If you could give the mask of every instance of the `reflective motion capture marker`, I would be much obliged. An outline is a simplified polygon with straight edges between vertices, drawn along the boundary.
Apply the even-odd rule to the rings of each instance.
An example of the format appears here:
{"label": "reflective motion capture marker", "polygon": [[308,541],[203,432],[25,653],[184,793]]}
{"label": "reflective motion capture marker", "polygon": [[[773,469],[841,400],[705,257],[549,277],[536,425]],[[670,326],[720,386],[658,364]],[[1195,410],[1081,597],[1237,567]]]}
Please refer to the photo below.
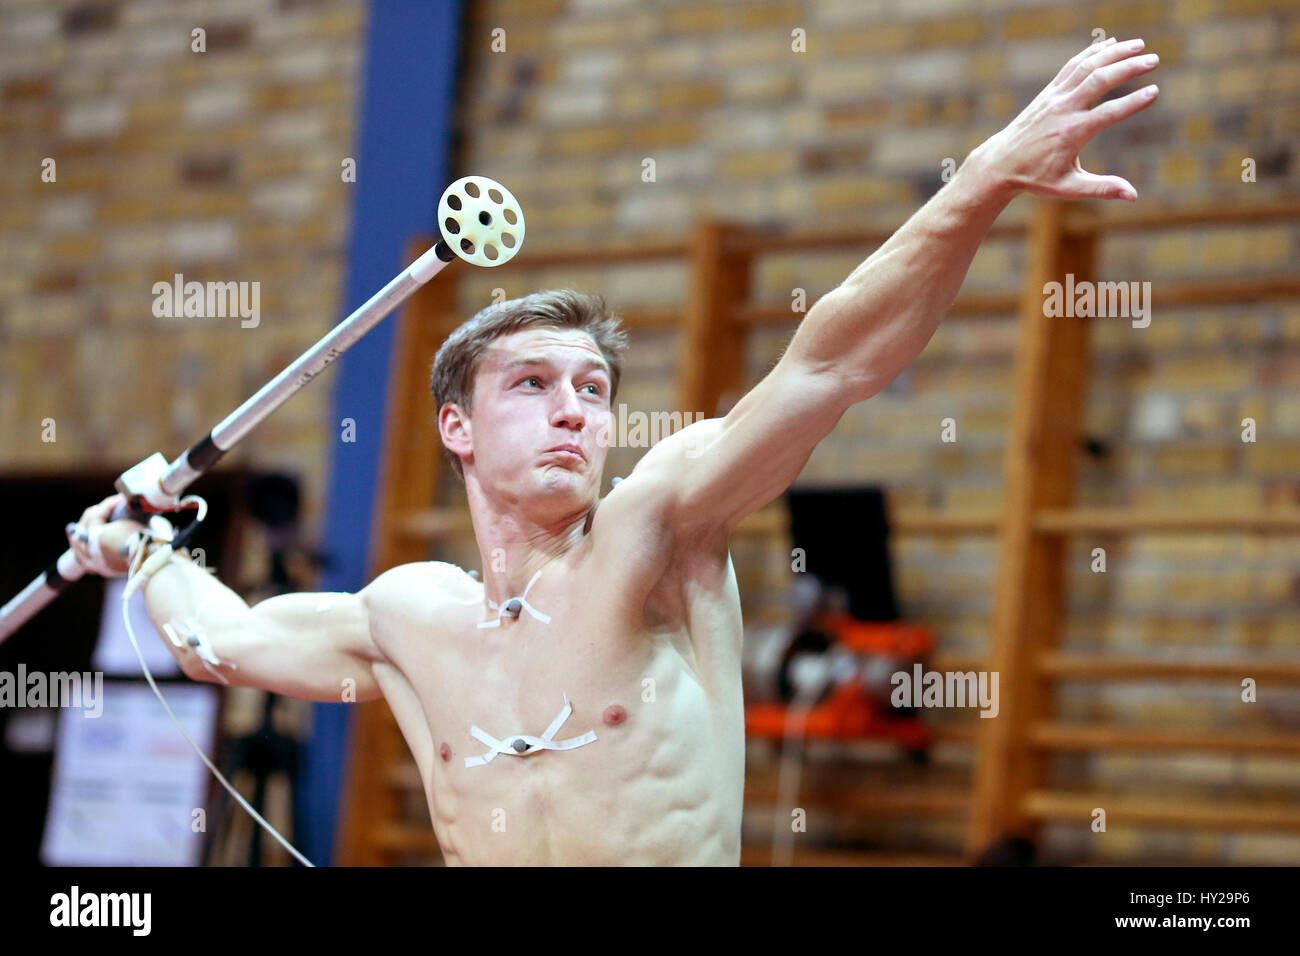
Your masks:
{"label": "reflective motion capture marker", "polygon": [[523,734],[517,734],[498,740],[475,725],[470,727],[470,734],[490,748],[483,755],[464,759],[466,769],[490,764],[497,754],[516,756],[530,756],[543,750],[565,751],[586,745],[598,739],[594,731],[589,731],[579,736],[560,741],[554,740],[554,736],[572,713],[572,705],[568,700],[567,695],[563,695],[564,707],[540,737]]}
{"label": "reflective motion capture marker", "polygon": [[472,264],[492,267],[508,261],[517,253],[524,239],[525,223],[518,203],[510,192],[498,183],[484,177],[468,176],[454,182],[445,192],[439,204],[438,215],[439,227],[447,243],[459,256]]}

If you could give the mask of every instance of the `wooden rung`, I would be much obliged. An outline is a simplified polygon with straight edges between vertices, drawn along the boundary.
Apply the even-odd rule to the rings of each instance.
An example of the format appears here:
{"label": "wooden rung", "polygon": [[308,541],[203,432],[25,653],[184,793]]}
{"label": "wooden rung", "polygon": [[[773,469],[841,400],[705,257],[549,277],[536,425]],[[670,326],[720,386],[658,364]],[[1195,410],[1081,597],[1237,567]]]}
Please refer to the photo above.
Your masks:
{"label": "wooden rung", "polygon": [[1223,751],[1237,753],[1277,753],[1300,755],[1300,734],[1292,733],[1262,732],[1251,730],[1235,732],[1162,730],[1111,726],[1074,726],[1040,722],[1029,732],[1030,744],[1046,750],[1100,750],[1123,751],[1170,750],[1197,751]]}
{"label": "wooden rung", "polygon": [[1294,533],[1300,530],[1300,508],[1275,508],[1229,513],[1201,514],[1150,509],[1140,510],[1091,508],[1044,509],[1035,516],[1035,526],[1040,531],[1056,533],[1095,532],[1209,532]]}
{"label": "wooden rung", "polygon": [[1300,684],[1300,662],[1233,660],[1176,660],[1099,657],[1049,652],[1039,657],[1038,669],[1041,674],[1058,679],[1144,680],[1157,679],[1224,679],[1237,682],[1246,677]]}
{"label": "wooden rung", "polygon": [[[858,251],[864,254],[871,251],[862,247],[877,246],[885,242],[896,232],[898,227],[862,228],[785,233],[778,230],[760,227],[737,229],[725,238],[722,250],[728,255],[753,256],[787,252],[812,252],[824,250]],[[988,234],[989,238],[1000,239],[1023,236],[1026,231],[1026,224],[1008,219],[995,222]]]}
{"label": "wooden rung", "polygon": [[512,262],[512,270],[577,266],[598,266],[623,263],[639,264],[648,260],[686,258],[690,251],[690,243],[683,241],[671,241],[650,244],[617,246],[592,246],[572,248],[543,249],[535,252],[528,244]]}
{"label": "wooden rung", "polygon": [[1179,279],[1160,280],[1152,283],[1150,306],[1159,309],[1174,307],[1300,299],[1300,278],[1289,276],[1261,276],[1243,278],[1227,277],[1209,280]]}
{"label": "wooden rung", "polygon": [[[894,512],[888,517],[891,532],[926,534],[991,534],[997,532],[1000,519],[996,513],[963,512],[948,512],[936,509],[919,509]],[[396,525],[401,535],[429,540],[435,540],[471,534],[472,528],[468,511],[462,508],[426,508],[409,511]],[[743,536],[758,536],[788,533],[789,519],[788,511],[781,505],[769,505],[743,519],[732,534]]]}
{"label": "wooden rung", "polygon": [[1067,217],[1064,232],[1071,236],[1106,235],[1117,232],[1185,227],[1276,222],[1300,218],[1300,202],[1287,200],[1264,203],[1203,203],[1175,207],[1139,206],[1114,211],[1102,216],[1081,210],[1072,210]]}
{"label": "wooden rung", "polygon": [[[1020,294],[1016,292],[1003,293],[964,293],[958,296],[946,314],[950,317],[970,317],[994,315],[1012,315],[1020,305]],[[801,321],[805,314],[793,312],[787,303],[774,305],[760,304],[741,304],[728,317],[733,324],[748,327],[768,324],[793,323]]]}
{"label": "wooden rung", "polygon": [[459,508],[429,508],[410,511],[397,522],[397,531],[403,536],[435,540],[462,535],[472,534],[473,530],[468,510]]}
{"label": "wooden rung", "polygon": [[[942,816],[970,811],[970,792],[946,787],[907,786],[878,790],[819,787],[805,772],[802,776],[798,797],[800,805],[863,815],[884,816]],[[765,773],[761,775],[747,774],[744,797],[747,810],[774,805],[778,798],[778,782],[775,773]]]}
{"label": "wooden rung", "polygon": [[675,329],[680,326],[682,312],[681,308],[633,308],[629,309],[615,309],[616,313],[622,320],[626,327],[634,329]]}
{"label": "wooden rung", "polygon": [[[936,509],[915,509],[890,512],[888,519],[890,532],[926,534],[991,534],[997,532],[1001,516],[994,512],[953,512]],[[769,505],[743,519],[732,533],[743,535],[763,535],[788,533],[789,517],[788,512],[783,505]]]}
{"label": "wooden rung", "polygon": [[1094,808],[1104,808],[1108,827],[1138,824],[1149,825],[1170,825],[1219,830],[1251,829],[1300,830],[1300,805],[1293,803],[1205,800],[1145,796],[1092,794],[1036,790],[1025,794],[1022,801],[1023,810],[1029,817],[1040,820],[1070,820],[1086,826],[1091,820]]}

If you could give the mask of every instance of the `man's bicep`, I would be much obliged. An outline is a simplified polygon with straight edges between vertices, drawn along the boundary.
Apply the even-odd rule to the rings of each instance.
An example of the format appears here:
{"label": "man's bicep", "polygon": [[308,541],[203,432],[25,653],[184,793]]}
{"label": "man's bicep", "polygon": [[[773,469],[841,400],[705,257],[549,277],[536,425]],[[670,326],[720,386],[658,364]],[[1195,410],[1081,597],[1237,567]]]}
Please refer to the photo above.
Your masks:
{"label": "man's bicep", "polygon": [[371,666],[383,658],[371,635],[370,615],[364,593],[333,592],[285,594],[266,599],[251,608],[251,626],[233,635],[217,651],[228,655],[236,666],[230,677],[233,684],[259,687],[293,697],[325,702],[364,701],[382,697]]}
{"label": "man's bicep", "polygon": [[657,445],[644,459],[668,487],[669,520],[679,528],[710,527],[730,532],[740,520],[780,496],[799,475],[817,444],[833,429],[851,403],[847,391],[830,373],[809,371],[791,363],[780,363],[723,417],[694,423]]}

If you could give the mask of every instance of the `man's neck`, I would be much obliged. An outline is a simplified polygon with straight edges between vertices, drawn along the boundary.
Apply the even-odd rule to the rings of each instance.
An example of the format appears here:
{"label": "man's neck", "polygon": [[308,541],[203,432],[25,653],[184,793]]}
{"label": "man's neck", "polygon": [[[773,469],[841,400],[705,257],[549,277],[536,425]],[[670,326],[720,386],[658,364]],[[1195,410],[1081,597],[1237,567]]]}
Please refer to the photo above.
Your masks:
{"label": "man's neck", "polygon": [[483,496],[471,493],[469,497],[471,518],[482,561],[485,598],[500,605],[512,598],[521,596],[534,575],[576,547],[588,533],[597,503],[547,521],[533,518],[520,511],[497,508]]}

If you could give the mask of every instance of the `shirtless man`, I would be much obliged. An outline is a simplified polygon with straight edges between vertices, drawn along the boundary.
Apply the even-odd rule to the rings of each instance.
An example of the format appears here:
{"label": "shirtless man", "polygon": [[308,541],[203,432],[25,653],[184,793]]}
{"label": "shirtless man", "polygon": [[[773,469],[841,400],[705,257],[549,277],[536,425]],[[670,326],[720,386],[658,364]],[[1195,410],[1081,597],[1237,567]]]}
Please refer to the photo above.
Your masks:
{"label": "shirtless man", "polygon": [[[1127,180],[1083,172],[1077,153],[1097,132],[1155,102],[1154,86],[1094,106],[1106,93],[1154,68],[1157,58],[1139,55],[1143,42],[1106,40],[1078,53],[1018,118],[971,153],[950,181],[886,243],[807,313],[778,364],[724,417],[696,422],[656,444],[603,500],[599,494],[624,338],[593,297],[543,292],[485,310],[456,331],[440,351],[433,376],[440,436],[463,476],[482,565],[482,581],[440,561],[405,565],[387,571],[357,594],[275,596],[251,607],[208,573],[178,558],[145,585],[147,608],[155,625],[196,612],[229,681],[311,700],[338,702],[351,681],[359,701],[385,696],[418,764],[440,848],[452,864],[735,864],[739,861],[744,769],[740,603],[726,542],[740,519],[782,494],[849,407],[879,392],[923,349],[955,297],[975,252],[997,215],[1021,191],[1066,198],[1136,198]],[[173,650],[185,673],[198,681],[216,679],[188,648]],[[138,525],[119,521],[104,540],[108,553]],[[116,495],[82,515],[86,526],[105,521]],[[84,562],[87,545],[72,540]]]}

